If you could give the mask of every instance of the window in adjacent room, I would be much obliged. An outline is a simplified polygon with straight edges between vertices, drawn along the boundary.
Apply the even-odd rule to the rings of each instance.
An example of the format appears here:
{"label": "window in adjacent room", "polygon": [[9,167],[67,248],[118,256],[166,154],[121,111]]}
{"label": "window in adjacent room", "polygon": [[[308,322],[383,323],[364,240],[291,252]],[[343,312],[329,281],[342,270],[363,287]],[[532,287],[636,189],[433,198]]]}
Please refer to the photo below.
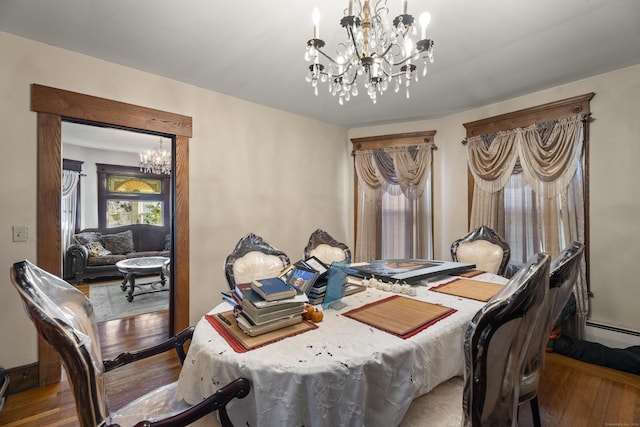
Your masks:
{"label": "window in adjacent room", "polygon": [[148,224],[162,226],[169,223],[169,213],[166,208],[169,204],[169,176],[142,173],[139,168],[132,167],[98,164],[98,195],[99,223],[100,227],[114,227],[132,224]]}

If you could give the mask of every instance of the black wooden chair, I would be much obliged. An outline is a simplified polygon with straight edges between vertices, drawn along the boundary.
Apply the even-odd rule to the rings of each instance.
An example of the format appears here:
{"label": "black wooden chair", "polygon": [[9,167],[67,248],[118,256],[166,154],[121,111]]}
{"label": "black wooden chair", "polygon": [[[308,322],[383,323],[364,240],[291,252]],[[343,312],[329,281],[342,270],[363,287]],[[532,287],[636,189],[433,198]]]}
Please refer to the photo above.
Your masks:
{"label": "black wooden chair", "polygon": [[544,363],[548,338],[563,308],[568,302],[575,282],[578,276],[584,245],[579,242],[574,242],[551,261],[548,296],[545,309],[538,323],[534,324],[529,332],[530,336],[530,341],[525,359],[525,368],[520,387],[520,395],[519,400],[520,404],[530,401],[534,426],[539,427],[541,426],[537,396],[540,376]]}
{"label": "black wooden chair", "polygon": [[218,412],[222,426],[232,426],[226,411],[226,406],[232,399],[246,397],[250,391],[250,381],[244,378],[239,378],[221,388],[212,395],[195,405],[189,405],[175,398],[176,382],[163,386],[134,400],[116,411],[110,411],[104,377],[105,373],[125,365],[174,349],[182,363],[185,357],[185,346],[191,338],[194,328],[187,328],[172,338],[152,347],[122,354],[111,360],[103,360],[102,356],[93,307],[89,299],[80,291],[73,286],[27,261],[23,261],[14,264],[11,270],[11,279],[22,299],[25,307],[40,336],[53,347],[60,357],[67,373],[75,401],[80,427],[153,426],[185,426],[207,417],[214,416]]}
{"label": "black wooden chair", "polygon": [[451,246],[451,254],[453,261],[471,263],[475,264],[477,269],[488,272],[505,276],[510,257],[510,248],[507,242],[502,239],[495,231],[483,225],[473,230],[464,237],[453,242]]}
{"label": "black wooden chair", "polygon": [[449,380],[413,402],[400,426],[407,427],[434,425],[459,425],[477,427],[490,426],[494,427],[511,426],[515,424],[519,399],[520,384],[524,369],[524,356],[529,343],[529,331],[535,323],[546,317],[545,309],[548,288],[550,259],[548,255],[540,253],[531,258],[489,302],[477,312],[467,328],[464,341],[465,368],[463,382],[457,377]]}
{"label": "black wooden chair", "polygon": [[253,233],[249,233],[240,239],[233,250],[226,258],[224,267],[225,271],[225,275],[230,289],[234,289],[236,284],[241,283],[248,283],[253,280],[276,277],[286,268],[290,265],[290,260],[287,254],[268,243],[261,237]]}
{"label": "black wooden chair", "polygon": [[351,251],[347,245],[334,239],[329,233],[321,229],[317,229],[311,234],[307,245],[304,249],[304,258],[306,259],[313,256],[321,261],[327,266],[334,262],[349,261],[351,260]]}

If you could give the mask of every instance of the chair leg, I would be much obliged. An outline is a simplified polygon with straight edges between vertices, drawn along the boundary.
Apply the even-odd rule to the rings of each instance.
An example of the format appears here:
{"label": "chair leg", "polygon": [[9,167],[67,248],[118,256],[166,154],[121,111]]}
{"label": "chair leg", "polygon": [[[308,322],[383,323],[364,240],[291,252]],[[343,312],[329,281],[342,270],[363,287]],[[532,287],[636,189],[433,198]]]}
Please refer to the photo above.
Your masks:
{"label": "chair leg", "polygon": [[534,398],[530,400],[530,404],[532,413],[532,416],[534,427],[541,427],[541,423],[538,403],[537,396],[534,397]]}

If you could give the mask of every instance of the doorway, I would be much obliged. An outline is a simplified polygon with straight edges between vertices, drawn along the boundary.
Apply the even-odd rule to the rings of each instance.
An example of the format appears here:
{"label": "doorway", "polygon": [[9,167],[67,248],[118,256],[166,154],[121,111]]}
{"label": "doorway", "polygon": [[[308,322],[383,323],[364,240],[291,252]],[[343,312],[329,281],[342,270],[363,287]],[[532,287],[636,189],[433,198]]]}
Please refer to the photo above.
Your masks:
{"label": "doorway", "polygon": [[[37,113],[37,171],[37,265],[57,276],[62,275],[60,213],[61,187],[61,127],[62,119],[90,122],[118,128],[133,129],[173,136],[175,143],[175,173],[173,197],[175,209],[173,221],[173,246],[174,264],[172,271],[175,285],[172,290],[170,301],[170,334],[189,326],[189,170],[188,145],[192,132],[192,121],[190,117],[36,84],[31,85],[31,110]],[[59,382],[61,377],[61,366],[58,356],[42,339],[38,340],[39,386]]]}

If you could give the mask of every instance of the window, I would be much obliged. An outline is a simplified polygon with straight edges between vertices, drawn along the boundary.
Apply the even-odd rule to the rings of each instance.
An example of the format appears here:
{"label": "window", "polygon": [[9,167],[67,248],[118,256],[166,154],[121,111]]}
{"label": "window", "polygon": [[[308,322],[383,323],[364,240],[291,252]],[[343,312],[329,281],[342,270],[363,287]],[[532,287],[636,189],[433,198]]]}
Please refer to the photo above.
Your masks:
{"label": "window", "polygon": [[354,253],[354,261],[363,261],[376,259],[423,258],[429,259],[433,257],[432,214],[432,151],[435,147],[432,141],[435,131],[353,139],[354,151],[354,164],[356,179],[355,197],[356,203],[356,241]]}
{"label": "window", "polygon": [[168,224],[170,216],[167,207],[169,206],[170,180],[169,176],[157,175],[143,173],[136,167],[132,167],[98,164],[98,200],[99,227],[114,227],[132,224],[149,224],[161,226]]}
{"label": "window", "polygon": [[589,103],[594,94],[588,94],[466,124],[468,141],[470,182],[469,207],[469,229],[484,225],[493,229],[509,243],[511,251],[511,274],[537,252],[543,251],[554,257],[574,241],[582,242],[585,246],[584,256],[574,291],[576,306],[575,336],[583,338],[589,304],[589,273],[588,162],[590,107]]}

